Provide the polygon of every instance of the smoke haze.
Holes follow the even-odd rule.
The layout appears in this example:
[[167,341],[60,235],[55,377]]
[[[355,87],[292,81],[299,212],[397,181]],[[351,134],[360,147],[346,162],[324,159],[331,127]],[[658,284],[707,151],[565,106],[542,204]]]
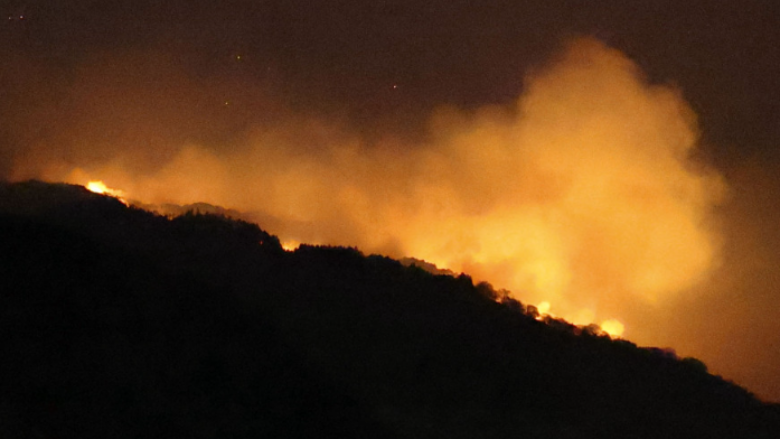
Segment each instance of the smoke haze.
[[627,337],[651,344],[654,329],[636,324],[638,309],[661,309],[667,301],[701,283],[718,264],[721,243],[711,213],[726,195],[723,180],[713,169],[692,161],[698,142],[696,116],[673,87],[648,84],[636,65],[619,52],[593,39],[579,39],[525,78],[523,95],[513,104],[466,110],[443,106],[428,117],[423,136],[386,133],[370,141],[337,118],[292,112],[265,88],[243,89],[243,102],[222,98],[247,85],[239,77],[219,83],[185,74],[161,54],[132,53],[106,61],[98,58],[86,61],[53,97],[49,94],[16,121],[14,133],[27,147],[14,155],[13,180],[32,177],[83,184],[96,178],[144,203],[180,203],[207,202],[252,213],[264,227],[284,240],[356,246],[365,252],[417,257],[510,290],[525,303],[550,302],[550,312],[579,324],[616,319],[625,325]]

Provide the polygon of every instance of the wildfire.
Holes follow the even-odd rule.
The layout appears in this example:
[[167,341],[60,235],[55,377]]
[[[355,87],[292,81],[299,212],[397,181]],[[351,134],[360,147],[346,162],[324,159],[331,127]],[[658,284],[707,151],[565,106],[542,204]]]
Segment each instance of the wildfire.
[[[256,128],[237,137],[235,147],[221,149],[195,143],[167,145],[165,155],[155,149],[106,147],[104,161],[86,162],[74,169],[55,161],[40,164],[38,153],[20,158],[18,175],[86,185],[90,191],[123,199],[128,195],[92,178],[103,177],[131,192],[134,200],[155,205],[205,202],[267,218],[269,231],[311,244],[355,246],[365,252],[396,257],[411,256],[513,291],[522,303],[536,304],[540,320],[561,318],[581,328],[596,323],[606,335],[642,339],[643,343],[662,343],[654,329],[640,326],[637,313],[653,303],[659,310],[706,279],[718,265],[722,245],[713,211],[727,197],[725,181],[715,169],[688,163],[699,142],[695,115],[675,88],[645,82],[639,68],[628,57],[593,40],[577,41],[554,62],[530,76],[517,102],[465,111],[447,107],[431,112],[425,142],[419,144],[400,136],[364,143],[361,135],[330,121],[297,116],[266,127],[259,119]],[[284,239],[281,246],[292,252],[300,242]],[[117,138],[116,146],[132,139]]]

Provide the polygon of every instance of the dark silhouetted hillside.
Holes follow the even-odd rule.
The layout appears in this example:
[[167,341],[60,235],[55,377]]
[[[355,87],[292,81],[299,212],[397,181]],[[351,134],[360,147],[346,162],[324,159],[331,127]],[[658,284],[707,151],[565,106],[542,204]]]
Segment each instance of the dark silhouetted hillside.
[[535,318],[534,310],[464,276],[437,275],[381,256],[366,256],[351,248],[302,246],[294,252],[284,252],[276,238],[252,224],[215,215],[187,214],[171,219],[126,206],[112,198],[93,194],[78,186],[29,182],[0,186],[0,438],[182,437],[218,438],[780,438],[780,410],[761,402],[743,389],[706,372],[706,366],[696,359],[679,359],[669,351],[639,348],[627,341],[609,339],[596,328],[576,328],[561,320]]

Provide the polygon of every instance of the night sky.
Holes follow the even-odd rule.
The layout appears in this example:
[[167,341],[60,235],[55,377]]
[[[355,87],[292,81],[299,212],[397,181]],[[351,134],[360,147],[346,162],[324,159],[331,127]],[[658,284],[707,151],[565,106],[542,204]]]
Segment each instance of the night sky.
[[[720,193],[700,205],[719,248],[695,282],[653,299],[615,299],[619,308],[601,304],[627,324],[626,337],[639,343],[675,348],[680,355],[700,357],[714,372],[734,381],[767,400],[780,401],[780,233],[780,147],[780,4],[769,1],[504,1],[310,1],[90,0],[28,1],[0,0],[0,177],[78,180],[79,175],[94,175],[142,200],[163,191],[149,181],[165,181],[173,201],[190,201],[194,197],[246,211],[257,209],[271,233],[305,229],[309,221],[324,224],[317,234],[293,236],[403,256],[426,228],[410,228],[396,235],[383,220],[356,213],[343,218],[323,207],[312,213],[296,205],[254,204],[252,196],[229,198],[206,190],[192,192],[177,176],[197,169],[201,180],[246,184],[268,183],[257,175],[305,161],[316,176],[337,154],[355,155],[347,170],[382,161],[388,168],[408,166],[409,156],[439,143],[435,115],[446,114],[447,127],[462,125],[479,132],[512,117],[526,117],[520,96],[555,96],[556,79],[585,52],[584,65],[632,71],[652,98],[687,101],[700,135],[688,166],[720,177]],[[386,207],[378,198],[396,199],[413,192],[400,181],[381,189],[329,187],[327,192],[361,199],[344,204],[377,212]],[[336,231],[341,221],[387,231],[388,240],[377,242],[358,230],[352,234]],[[472,261],[456,268],[474,267],[499,288],[505,271]],[[258,137],[293,146],[243,155]],[[487,204],[442,207],[477,217],[484,211],[504,212]],[[407,180],[419,185],[445,171],[421,171]],[[239,153],[243,162],[268,161],[253,167],[230,168]],[[492,161],[472,162],[486,166],[478,171],[490,176]],[[512,192],[489,185],[498,198]],[[315,186],[306,193],[315,200],[319,193]],[[294,174],[273,181],[295,181]],[[533,190],[516,196],[534,198]],[[395,200],[387,210],[401,209]],[[463,137],[479,144],[479,136]]]

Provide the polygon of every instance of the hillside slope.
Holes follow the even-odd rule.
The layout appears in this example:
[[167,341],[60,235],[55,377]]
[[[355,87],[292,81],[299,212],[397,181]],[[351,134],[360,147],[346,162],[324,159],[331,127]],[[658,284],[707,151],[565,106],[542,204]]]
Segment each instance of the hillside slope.
[[170,220],[71,185],[30,182],[0,185],[0,411],[0,437],[174,437],[503,438],[507,437],[604,438],[753,438],[780,438],[780,410],[757,400],[745,390],[708,373],[701,362],[658,349],[645,349],[555,320],[540,321],[518,301],[500,300],[487,284],[475,285],[468,276],[435,275],[384,257],[363,255],[351,248],[301,246],[296,252],[284,252],[277,238],[248,223],[210,215],[188,214]]

